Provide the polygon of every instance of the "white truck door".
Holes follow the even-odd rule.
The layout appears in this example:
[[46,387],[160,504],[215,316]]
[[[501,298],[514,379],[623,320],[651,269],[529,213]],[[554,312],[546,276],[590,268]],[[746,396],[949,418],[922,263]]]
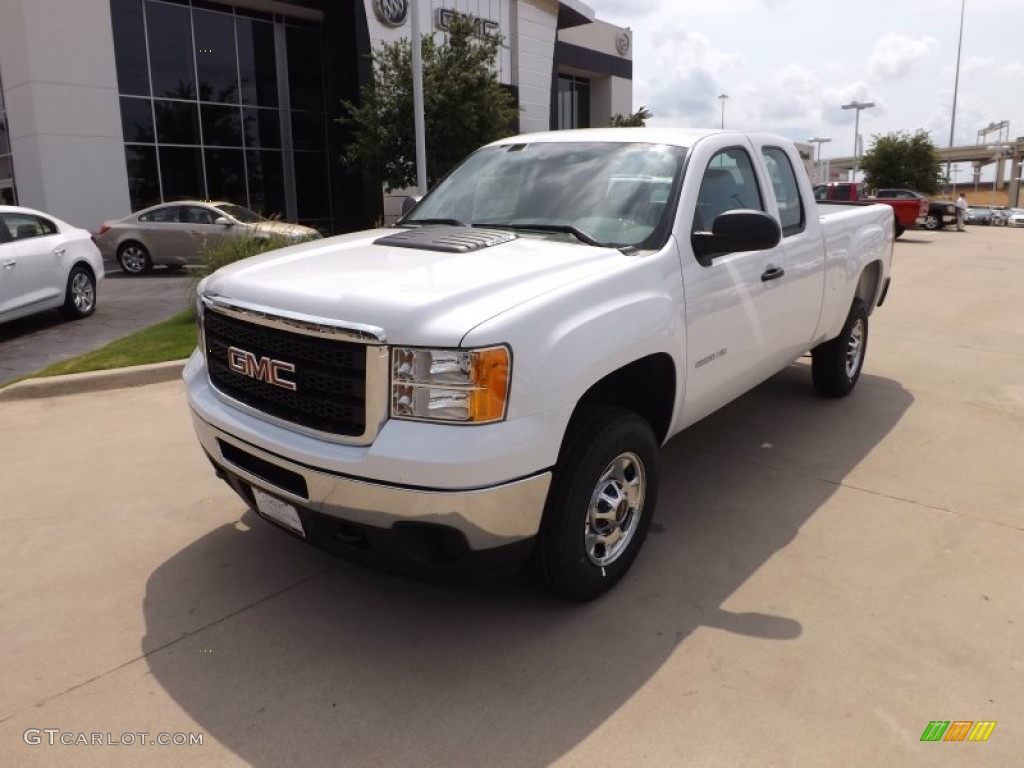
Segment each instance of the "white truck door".
[[[775,371],[779,345],[777,333],[787,311],[783,279],[785,254],[781,245],[764,251],[730,253],[698,261],[688,237],[680,238],[680,253],[684,285],[687,344],[687,380],[682,420],[686,425],[708,414],[754,386]],[[729,146],[714,153],[701,170],[702,179],[695,203],[684,201],[684,205],[693,205],[694,214],[690,231],[710,231],[714,218],[725,211],[735,209],[768,210],[754,168],[754,161],[749,146]]]

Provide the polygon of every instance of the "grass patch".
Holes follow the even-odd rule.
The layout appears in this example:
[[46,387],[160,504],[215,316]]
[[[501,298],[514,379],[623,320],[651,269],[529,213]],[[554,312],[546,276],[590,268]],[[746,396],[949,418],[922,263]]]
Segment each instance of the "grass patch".
[[187,358],[196,346],[195,314],[193,310],[186,310],[165,321],[141,330],[98,349],[71,359],[52,364],[26,378],[45,377],[163,362]]

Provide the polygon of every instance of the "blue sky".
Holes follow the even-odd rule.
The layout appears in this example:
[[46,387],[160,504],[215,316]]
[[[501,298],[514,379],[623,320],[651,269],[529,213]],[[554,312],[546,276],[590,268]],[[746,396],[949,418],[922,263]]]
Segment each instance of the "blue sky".
[[[655,115],[652,125],[717,126],[720,120],[719,94],[725,93],[725,128],[774,132],[802,142],[812,136],[830,136],[833,141],[822,148],[829,156],[850,155],[853,148],[854,114],[839,107],[852,100],[876,102],[876,108],[861,111],[860,130],[867,149],[874,134],[927,129],[937,146],[948,147],[960,24],[960,0],[716,0],[584,0],[603,20],[630,27],[634,33],[634,106],[647,105]],[[1023,0],[966,0],[954,143],[976,144],[978,131],[992,123],[1009,119],[1010,138],[1024,135],[1024,8]]]

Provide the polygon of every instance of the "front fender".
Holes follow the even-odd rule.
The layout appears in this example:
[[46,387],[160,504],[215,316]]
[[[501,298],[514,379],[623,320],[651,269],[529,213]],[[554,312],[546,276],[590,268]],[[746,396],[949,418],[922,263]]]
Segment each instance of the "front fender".
[[465,347],[505,342],[511,346],[513,357],[508,419],[549,415],[553,440],[545,441],[544,466],[553,464],[574,405],[597,382],[617,370],[637,360],[658,353],[668,354],[676,363],[677,375],[675,400],[678,405],[685,382],[685,338],[683,292],[674,239],[659,252],[623,256],[613,267],[513,308],[477,326],[462,340]]

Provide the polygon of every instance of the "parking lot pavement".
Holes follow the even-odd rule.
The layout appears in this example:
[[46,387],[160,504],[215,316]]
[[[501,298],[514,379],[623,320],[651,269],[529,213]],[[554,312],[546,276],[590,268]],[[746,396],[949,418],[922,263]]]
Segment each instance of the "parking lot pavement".
[[186,273],[156,268],[151,274],[136,278],[127,277],[112,262],[105,262],[106,278],[99,290],[95,314],[81,320],[69,322],[56,310],[41,313],[0,325],[0,384],[37,371],[51,364],[83,354],[136,331],[171,317],[188,307],[192,278]]
[[[0,753],[13,765],[656,766],[1013,766],[1024,752],[1024,600],[1020,589],[1024,535],[1024,323],[1016,307],[1024,273],[1017,231],[909,233],[897,244],[893,288],[872,321],[865,373],[853,395],[837,402],[813,396],[806,363],[801,361],[667,444],[661,501],[647,546],[628,578],[606,597],[588,605],[565,605],[516,580],[460,588],[432,586],[344,564],[271,528],[216,479],[193,438],[180,382],[100,393],[0,403],[1,440],[0,637]],[[997,721],[987,743],[920,742],[933,720]],[[139,733],[202,734],[202,746],[60,745],[61,736],[140,741]]]

